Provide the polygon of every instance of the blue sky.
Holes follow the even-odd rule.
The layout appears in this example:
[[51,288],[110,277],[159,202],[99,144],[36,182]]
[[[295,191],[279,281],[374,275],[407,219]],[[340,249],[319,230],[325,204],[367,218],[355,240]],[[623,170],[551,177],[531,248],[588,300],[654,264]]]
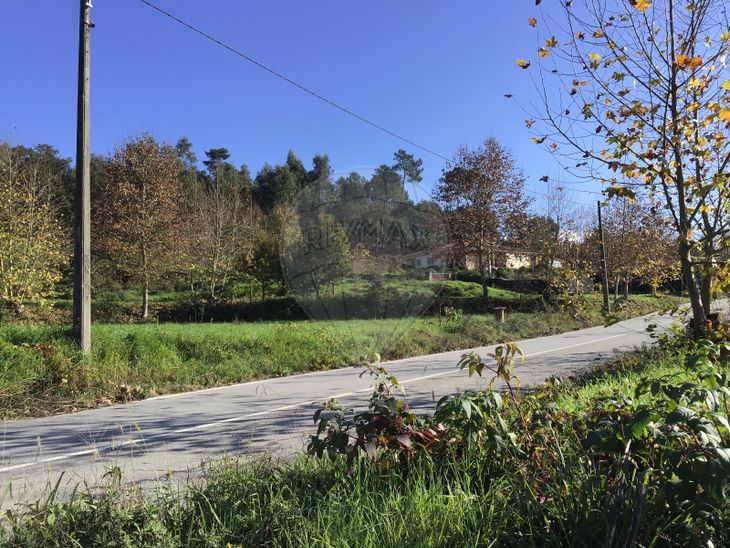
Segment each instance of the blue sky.
[[[459,3],[430,0],[347,2],[340,0],[297,1],[155,0],[157,4],[310,88],[360,114],[449,158],[460,144],[474,145],[492,134],[511,149],[528,177],[528,188],[544,193],[541,175],[561,176],[559,167],[549,154],[531,143],[520,106],[502,96],[509,91],[525,105],[537,97],[526,73],[515,66],[515,58],[531,56],[537,45],[526,18],[535,14],[533,1],[503,2],[468,0]],[[424,159],[424,185],[431,189],[445,162],[343,114],[187,30],[136,0],[94,0],[92,42],[92,151],[106,154],[124,139],[146,130],[173,144],[181,134],[189,136],[200,159],[207,148],[226,146],[235,164],[247,163],[255,174],[264,162],[282,162],[290,147],[308,164],[314,153],[328,153],[336,170],[390,163],[394,151],[402,147]],[[0,49],[5,85],[0,86],[0,139],[28,145],[48,142],[69,158],[74,155],[78,10],[78,1],[41,0],[14,2],[0,2]],[[595,194],[573,193],[575,202],[592,204]]]

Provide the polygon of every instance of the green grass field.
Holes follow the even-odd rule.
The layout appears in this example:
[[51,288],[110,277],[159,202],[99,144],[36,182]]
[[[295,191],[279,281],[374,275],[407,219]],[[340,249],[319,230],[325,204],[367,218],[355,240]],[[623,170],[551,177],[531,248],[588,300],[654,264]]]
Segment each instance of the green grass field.
[[[384,284],[385,290],[411,296],[434,297],[441,294],[458,299],[465,299],[482,297],[482,287],[479,283],[451,280],[432,282],[417,280],[405,280],[403,281],[392,281]],[[489,298],[503,301],[518,301],[533,298],[538,295],[517,292],[501,288],[489,287]],[[344,292],[350,294],[366,294],[368,287],[367,283],[342,282],[336,286],[334,292],[339,295]]]
[[[0,417],[6,419],[63,412],[125,400],[303,372],[351,365],[365,355],[376,352],[387,360],[559,333],[603,322],[597,297],[586,297],[587,308],[579,318],[567,312],[509,313],[505,324],[498,324],[492,316],[456,314],[442,317],[411,318],[399,320],[359,320],[328,322],[307,321],[287,322],[177,324],[95,324],[92,331],[93,349],[90,359],[85,359],[76,351],[65,326],[0,325]],[[636,297],[616,313],[619,318],[639,315],[681,302],[677,297]]]

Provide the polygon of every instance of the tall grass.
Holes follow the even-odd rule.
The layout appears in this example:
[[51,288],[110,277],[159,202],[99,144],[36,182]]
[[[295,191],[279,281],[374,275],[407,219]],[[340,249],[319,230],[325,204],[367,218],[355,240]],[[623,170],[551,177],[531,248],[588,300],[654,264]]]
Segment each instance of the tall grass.
[[522,477],[484,455],[457,462],[438,462],[425,457],[409,465],[407,473],[395,468],[380,471],[364,462],[352,475],[341,462],[315,461],[302,457],[293,463],[277,466],[264,462],[229,461],[215,464],[208,470],[205,487],[191,487],[179,494],[174,487],[163,488],[154,496],[138,492],[124,494],[115,486],[99,496],[84,495],[69,503],[40,504],[6,516],[7,546],[358,546],[369,547],[434,546],[599,546],[607,531],[606,516],[610,508],[604,480],[593,476],[572,456],[564,477],[558,477],[549,501],[538,500]]
[[[385,359],[394,359],[559,333],[602,322],[597,301],[593,300],[584,317],[577,317],[567,312],[509,313],[504,324],[497,323],[492,316],[459,314],[441,317],[323,322],[314,321],[207,324],[95,324],[92,328],[92,355],[86,359],[76,351],[66,327],[0,325],[0,419],[67,411],[132,398],[137,399],[159,394],[190,390],[316,370],[324,370],[352,364],[365,354],[377,352]],[[624,317],[641,314],[676,300],[666,299],[638,300],[623,312]]]

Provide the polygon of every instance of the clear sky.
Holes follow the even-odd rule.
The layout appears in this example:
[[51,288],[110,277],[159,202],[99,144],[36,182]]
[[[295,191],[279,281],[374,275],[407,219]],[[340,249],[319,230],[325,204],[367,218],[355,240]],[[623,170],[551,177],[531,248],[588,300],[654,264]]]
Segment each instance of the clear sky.
[[[310,1],[154,0],[158,5],[330,99],[448,158],[460,144],[475,145],[487,136],[495,136],[512,151],[528,177],[528,189],[545,192],[540,176],[560,177],[559,165],[532,141],[522,121],[527,117],[516,103],[502,96],[509,92],[526,105],[537,97],[526,73],[515,66],[515,59],[535,53],[535,36],[526,19],[534,14],[534,1],[465,0],[457,3],[431,0]],[[247,163],[255,175],[264,161],[283,162],[290,147],[308,164],[315,153],[328,153],[336,171],[391,162],[393,151],[403,147],[424,160],[424,185],[431,189],[445,162],[355,120],[222,49],[135,0],[94,0],[92,9],[91,134],[93,152],[107,154],[124,139],[144,131],[173,144],[182,134],[189,137],[200,160],[209,147],[227,147],[235,164]],[[1,1],[0,6],[0,51],[4,83],[0,88],[0,139],[28,145],[48,142],[69,158],[74,155],[78,32],[78,0]],[[574,201],[591,205],[597,197],[590,193],[573,193]]]

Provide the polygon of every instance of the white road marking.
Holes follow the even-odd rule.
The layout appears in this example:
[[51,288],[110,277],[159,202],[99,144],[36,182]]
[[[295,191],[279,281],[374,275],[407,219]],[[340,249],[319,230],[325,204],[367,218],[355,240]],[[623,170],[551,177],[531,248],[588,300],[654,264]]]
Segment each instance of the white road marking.
[[29,467],[36,465],[43,464],[75,457],[95,454],[100,451],[97,449],[89,449],[85,450],[82,450],[71,453],[59,455],[28,463],[24,463],[0,468],[0,473],[16,470]]
[[[96,454],[123,446],[147,442],[151,443],[174,434],[186,434],[207,429],[229,423],[238,422],[255,417],[262,416],[314,404],[312,400],[300,402],[272,409],[224,419],[217,421],[179,429],[147,438],[125,440],[116,444],[112,443],[104,449],[88,449],[46,458],[31,462],[12,465],[0,468],[0,473],[3,473],[81,456]],[[525,358],[556,352],[626,336],[627,332],[610,336],[537,352],[526,354]],[[451,367],[449,370],[400,381],[400,384],[404,384],[460,373],[457,369]],[[371,390],[370,387],[359,390],[335,395],[325,399],[340,398]],[[497,345],[493,345],[485,348],[492,348]]]

